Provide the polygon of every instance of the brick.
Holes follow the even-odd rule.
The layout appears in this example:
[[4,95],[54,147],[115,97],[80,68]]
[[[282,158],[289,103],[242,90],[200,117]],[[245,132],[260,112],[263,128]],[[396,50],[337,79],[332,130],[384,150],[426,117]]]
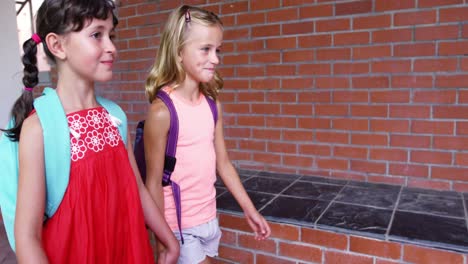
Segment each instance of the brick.
[[468,47],[468,41],[457,41],[455,42],[440,42],[439,45],[438,50],[438,54],[442,56],[460,55],[464,56],[468,54],[468,50],[467,45]]
[[388,108],[387,106],[369,105],[352,105],[351,108],[351,113],[353,116],[366,117],[387,117],[388,115]]
[[369,122],[367,119],[363,119],[343,118],[332,119],[332,128],[336,130],[342,130],[361,131],[369,131]]
[[219,258],[225,259],[233,261],[237,261],[241,263],[253,263],[254,257],[253,253],[248,251],[222,245],[220,245],[219,250]]
[[342,31],[349,30],[350,28],[350,19],[346,18],[345,19],[339,18],[334,18],[336,19],[320,20],[316,21],[316,26],[315,28],[316,32],[325,32]]
[[249,25],[264,24],[266,21],[266,14],[264,13],[242,13],[236,15],[237,19],[236,20],[236,25]]
[[276,242],[273,240],[265,240],[261,241],[254,239],[256,238],[252,235],[244,235],[240,234],[238,238],[238,245],[245,248],[252,249],[256,251],[261,251],[265,252],[274,253],[276,252]]
[[299,147],[299,153],[306,155],[328,156],[332,155],[331,154],[331,150],[329,146],[314,144],[300,144]]
[[282,25],[282,31],[284,35],[288,35],[305,34],[309,34],[314,32],[314,27],[315,23],[313,22],[301,22],[297,23],[290,23]]
[[270,63],[279,63],[281,59],[280,56],[281,55],[277,52],[265,52],[261,53],[256,53],[251,55],[251,63],[265,63],[263,64]]
[[391,90],[393,91],[381,91],[377,92],[373,91],[370,94],[370,101],[373,103],[409,103],[410,101],[410,92],[408,91],[395,91]]
[[276,36],[280,35],[280,26],[278,25],[266,25],[261,26],[253,26],[251,29],[251,30],[252,37],[263,37]]
[[454,133],[454,129],[455,127],[453,122],[447,122],[431,121],[413,120],[412,123],[411,128],[411,132],[413,133],[430,134],[452,134]]
[[[297,21],[299,17],[299,12],[297,8],[281,8],[283,9],[269,11],[267,14],[267,22],[269,23],[273,22],[288,21]],[[307,29],[312,30],[309,32],[313,32],[313,25],[312,27]],[[260,1],[253,1],[252,3],[258,2],[262,2]],[[284,26],[283,29],[285,28]]]
[[243,150],[255,151],[262,152],[266,152],[266,142],[262,141],[252,140],[247,139],[243,139],[243,140],[239,142],[239,148]]
[[219,7],[221,7],[221,12],[219,12],[223,15],[234,13],[239,13],[248,11],[249,7],[249,1],[237,1],[233,2],[230,2],[226,4],[223,4]]
[[394,0],[390,1],[386,0],[375,0],[375,12],[379,12],[392,10],[396,10],[411,9],[416,7],[415,2],[415,0]]
[[390,117],[395,118],[429,118],[431,113],[431,109],[429,106],[407,105],[391,105],[390,108],[390,114],[389,112]]
[[323,5],[303,6],[299,9],[300,17],[300,19],[311,18],[324,17],[328,17],[333,16],[334,8],[334,6],[330,4],[323,4]]
[[390,84],[389,78],[386,76],[374,76],[366,77],[368,76],[364,77],[353,77],[352,80],[352,87],[355,88],[388,88],[390,87],[389,82]]
[[457,59],[452,59],[448,58],[450,59],[418,59],[414,61],[414,71],[417,72],[451,72],[456,71],[457,67]]
[[429,88],[433,87],[433,77],[431,76],[392,76],[391,81],[391,87],[394,88]]
[[410,162],[415,163],[437,164],[447,164],[447,165],[452,163],[452,153],[448,152],[429,151],[417,150],[412,150],[410,154]]
[[266,90],[273,89],[277,89],[280,87],[279,80],[275,79],[256,79],[251,81],[251,86],[249,86],[253,89],[257,89]]
[[334,44],[335,46],[348,45],[369,44],[370,40],[370,36],[369,32],[353,32],[349,33],[340,33],[334,34]]
[[289,130],[291,131],[284,131],[282,132],[282,136],[283,140],[290,141],[312,141],[313,139],[313,134],[311,131],[305,130],[293,131]]
[[295,264],[297,263],[286,259],[281,258],[277,256],[273,256],[258,254],[256,254],[256,264]]
[[391,26],[391,19],[392,19],[390,15],[377,15],[375,16],[371,16],[357,17],[353,19],[352,27],[354,30],[367,29],[382,28],[386,28]]
[[338,233],[329,232],[315,229],[307,228],[302,228],[302,237],[301,241],[310,244],[321,246],[328,248],[332,248],[336,249],[345,250],[347,249],[348,241],[348,236]]
[[343,160],[331,158],[316,158],[315,162],[316,162],[317,167],[324,169],[343,170],[348,170],[349,168],[349,161],[347,160]]
[[413,97],[413,102],[418,103],[424,103],[443,104],[451,104],[455,103],[456,99],[456,91],[415,91]]
[[390,146],[395,147],[400,147],[421,148],[429,148],[431,144],[431,137],[429,136],[424,136],[402,135],[391,135],[390,138]]
[[468,153],[465,153],[457,152],[455,158],[455,164],[461,166],[468,166]]
[[468,192],[468,183],[460,182],[455,182],[453,185],[453,190],[459,192],[464,192],[464,193]]
[[407,176],[416,177],[427,178],[429,175],[429,167],[425,165],[402,164],[396,164],[390,163],[389,166],[389,174],[392,175],[396,175]]
[[262,116],[241,116],[237,117],[237,125],[244,126],[264,126],[265,124],[265,118]]
[[442,181],[434,179],[426,180],[428,179],[413,178],[409,177],[407,181],[407,186],[410,187],[427,189],[442,190],[451,190],[451,188],[450,183],[446,181]]
[[346,88],[350,87],[350,82],[348,78],[336,77],[317,77],[315,80],[315,88],[324,89]]
[[279,164],[281,161],[281,155],[270,154],[266,153],[253,153],[253,160],[264,163]]
[[357,134],[357,133],[351,135],[351,144],[359,145],[378,146],[387,146],[388,144],[388,139],[386,135],[378,134],[371,134],[367,133]]
[[316,51],[316,54],[317,60],[349,60],[351,57],[351,49],[349,48],[324,48]]
[[[415,30],[415,40],[418,41],[439,40],[448,39],[457,39],[459,34],[459,27],[455,25],[446,25],[442,26],[437,26],[417,27]],[[441,55],[440,52],[439,50],[439,55]]]
[[344,116],[348,115],[349,111],[347,106],[339,105],[326,104],[322,104],[320,105],[316,105],[315,107],[315,111],[316,115],[321,116]]
[[403,162],[407,161],[408,153],[406,150],[397,149],[381,148],[371,148],[369,152],[370,153],[369,158],[372,160],[376,160],[399,161]]
[[433,111],[433,118],[452,119],[467,119],[468,115],[468,106],[434,106]]
[[320,262],[322,259],[322,250],[316,247],[306,246],[307,245],[292,244],[281,242],[280,241],[279,248],[279,254],[282,256],[306,261],[315,262]]
[[264,41],[262,40],[252,40],[248,41],[238,41],[236,44],[236,49],[239,53],[240,52],[256,51],[259,50],[264,49]]
[[347,133],[329,132],[316,132],[316,141],[320,143],[320,142],[348,144],[349,142],[348,135]]
[[245,78],[246,77],[252,77],[265,76],[265,70],[263,66],[259,66],[261,67],[237,67],[237,72],[236,76]]
[[372,12],[372,2],[374,1],[368,0],[364,0],[362,1],[355,1],[347,3],[339,3],[335,4],[335,15],[339,16],[342,15],[348,15],[364,13],[368,13]]
[[[287,115],[307,116],[307,117],[312,115],[313,113],[313,106],[311,105],[300,105],[297,104],[293,105],[282,105],[281,112],[282,114]],[[273,114],[267,112],[264,114]]]
[[372,62],[371,65],[371,71],[375,73],[390,73],[407,72],[411,72],[411,64],[412,64],[410,60],[391,60],[387,61],[380,61]]
[[228,40],[238,40],[247,39],[250,37],[250,33],[249,30],[242,28],[238,29],[225,29],[223,33],[223,38],[225,41]]
[[327,129],[331,128],[331,122],[329,119],[325,118],[299,118],[299,128],[312,129],[318,129],[316,128],[323,129]]
[[400,13],[395,13],[394,16],[394,26],[420,25],[421,24],[432,24],[436,22],[437,18],[437,11],[435,10],[430,10],[428,11],[404,12]]
[[326,251],[325,254],[325,262],[323,263],[330,263],[336,264],[340,263],[353,264],[373,264],[373,258],[371,257],[359,255],[351,254],[344,252],[340,252]]
[[466,150],[466,146],[468,146],[468,137],[447,136],[434,136],[433,143],[433,148],[449,150]]
[[390,57],[392,53],[391,46],[388,45],[380,46],[375,45],[373,46],[354,47],[352,50],[352,58],[355,60],[362,60],[376,58],[381,58]]
[[275,142],[268,141],[267,143],[267,147],[266,151],[269,152],[283,153],[292,154],[296,154],[298,153],[296,144],[289,143]]
[[412,30],[408,29],[386,29],[388,30],[384,30],[374,31],[372,33],[372,42],[378,43],[399,42],[407,42],[412,40]]
[[280,140],[281,136],[281,132],[282,131],[273,129],[265,128],[256,128],[252,130],[252,134],[254,138],[260,139],[279,140]]
[[456,133],[458,135],[468,135],[468,122],[457,122],[456,125],[457,128]]
[[300,156],[296,155],[284,155],[283,158],[283,165],[287,166],[302,167],[307,168],[311,167],[314,163],[314,158],[312,157],[305,157],[300,154]]
[[[317,92],[300,92],[300,96],[297,100],[301,103],[330,103],[331,101],[331,93],[328,91],[319,91]],[[338,108],[340,108],[339,105]]]
[[331,73],[331,65],[329,64],[313,63],[315,64],[302,64],[298,66],[298,73],[301,75],[330,75]]
[[265,40],[266,45],[265,43],[266,48],[270,50],[273,49],[292,49],[297,47],[297,42],[296,37],[282,37],[280,38],[270,38]]
[[333,149],[333,156],[340,157],[345,157],[355,159],[367,159],[368,153],[367,147],[357,147],[339,146],[335,146]]
[[349,249],[350,251],[367,255],[376,256],[386,258],[395,259],[399,259],[401,256],[401,245],[397,243],[388,242],[374,239],[363,238],[363,237],[350,236],[350,245]]
[[292,117],[284,117],[278,116],[280,117],[274,116],[267,116],[265,117],[266,121],[266,126],[272,127],[291,128],[296,128],[296,118]]
[[365,91],[334,91],[332,95],[334,104],[335,103],[365,103],[369,102],[369,92]]
[[318,47],[326,47],[331,46],[332,40],[332,35],[330,34],[314,34],[313,36],[309,35],[305,36],[299,36],[298,39],[298,43],[299,47],[303,48]]
[[299,50],[301,51],[297,51],[283,52],[283,61],[286,62],[298,62],[309,61],[313,61],[315,57],[315,54],[313,50]]
[[429,56],[435,56],[436,54],[436,48],[435,50],[436,45],[433,43],[418,43],[416,44],[400,44],[394,45],[394,56],[399,57],[408,57]]
[[250,5],[250,10],[253,11],[272,9],[274,9],[280,7],[280,0],[272,0],[270,1],[249,1]]
[[462,259],[464,258],[462,254],[433,249],[425,248],[417,246],[408,245],[403,246],[404,252],[403,260],[406,261],[417,264],[438,264],[442,263],[459,264],[463,264],[464,260]]
[[431,178],[434,179],[441,179],[459,181],[467,181],[468,169],[468,168],[445,167],[443,167],[433,166],[432,168],[431,166]]
[[419,8],[423,8],[439,6],[455,5],[459,4],[463,4],[463,0],[419,0],[418,2],[418,6]]
[[292,65],[266,65],[266,75],[269,76],[275,76],[294,75],[296,72],[296,66]]
[[357,63],[349,62],[346,62],[342,63],[334,63],[333,66],[333,72],[335,75],[344,74],[348,75],[351,74],[360,74],[369,73],[369,63],[363,62],[364,63],[355,62]]
[[282,79],[281,88],[284,89],[308,89],[313,87],[313,82],[314,82],[312,78],[302,78],[294,77],[292,78],[284,78]]
[[460,22],[468,20],[468,7],[455,7],[451,8],[439,9],[439,23],[460,21]]

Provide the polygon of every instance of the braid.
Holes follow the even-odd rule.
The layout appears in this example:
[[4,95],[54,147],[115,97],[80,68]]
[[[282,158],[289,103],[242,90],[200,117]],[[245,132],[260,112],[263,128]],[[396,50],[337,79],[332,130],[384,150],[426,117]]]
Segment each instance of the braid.
[[14,125],[9,129],[3,130],[10,139],[14,141],[18,141],[20,137],[21,128],[24,121],[33,109],[33,102],[34,98],[31,90],[38,84],[38,76],[39,72],[37,66],[37,47],[38,43],[32,38],[24,42],[23,47],[24,54],[22,60],[24,67],[23,71],[24,75],[22,81],[25,87],[20,97],[16,101],[13,106],[11,114],[14,120]]

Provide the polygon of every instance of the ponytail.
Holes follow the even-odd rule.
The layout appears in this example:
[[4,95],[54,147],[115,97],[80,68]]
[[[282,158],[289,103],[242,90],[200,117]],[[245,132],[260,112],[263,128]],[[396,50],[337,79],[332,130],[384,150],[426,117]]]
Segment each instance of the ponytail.
[[32,89],[38,84],[38,75],[39,73],[37,65],[37,45],[41,42],[41,38],[36,33],[31,38],[24,42],[23,47],[24,54],[22,58],[22,62],[24,66],[23,72],[24,74],[22,81],[24,85],[24,89],[19,97],[14,104],[11,111],[11,117],[13,118],[14,122],[13,126],[8,129],[2,130],[12,141],[19,141],[22,125],[25,119],[26,119],[33,109],[33,104],[34,98]]

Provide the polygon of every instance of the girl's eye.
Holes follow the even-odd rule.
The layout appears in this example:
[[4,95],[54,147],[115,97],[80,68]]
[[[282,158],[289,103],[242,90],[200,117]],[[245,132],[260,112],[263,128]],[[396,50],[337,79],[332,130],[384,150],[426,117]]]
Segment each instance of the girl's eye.
[[114,34],[111,34],[109,37],[111,41],[114,41],[116,37]]
[[102,34],[100,32],[96,32],[91,35],[91,36],[96,39],[99,39],[100,38]]
[[221,51],[220,49],[216,49],[216,53],[218,54],[222,52]]
[[208,52],[209,52],[210,48],[209,47],[205,47],[201,49],[203,50],[201,51]]

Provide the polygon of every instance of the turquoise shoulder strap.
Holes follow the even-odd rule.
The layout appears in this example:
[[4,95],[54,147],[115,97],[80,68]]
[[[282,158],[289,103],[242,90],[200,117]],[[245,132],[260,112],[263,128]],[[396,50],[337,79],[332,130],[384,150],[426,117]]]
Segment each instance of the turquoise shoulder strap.
[[[0,177],[0,207],[5,228],[8,239],[11,246],[15,251],[14,228],[14,221],[16,209],[17,190],[18,182],[18,141],[11,141],[9,137],[7,137],[6,133],[2,133],[0,140],[0,170],[2,174]],[[14,124],[14,119],[11,119],[6,129],[12,128]]]
[[46,174],[46,184],[47,192],[45,213],[49,217],[53,215],[60,204],[69,182],[70,164],[70,132],[68,126],[68,122],[63,107],[55,90],[51,88],[45,88],[42,96],[38,97],[34,102],[34,107],[39,118],[43,132],[45,168]]
[[114,102],[108,99],[98,96],[96,98],[99,104],[105,108],[109,113],[110,115],[119,119],[120,123],[118,126],[119,131],[122,137],[124,144],[127,145],[127,118],[125,113],[121,108],[121,107]]

